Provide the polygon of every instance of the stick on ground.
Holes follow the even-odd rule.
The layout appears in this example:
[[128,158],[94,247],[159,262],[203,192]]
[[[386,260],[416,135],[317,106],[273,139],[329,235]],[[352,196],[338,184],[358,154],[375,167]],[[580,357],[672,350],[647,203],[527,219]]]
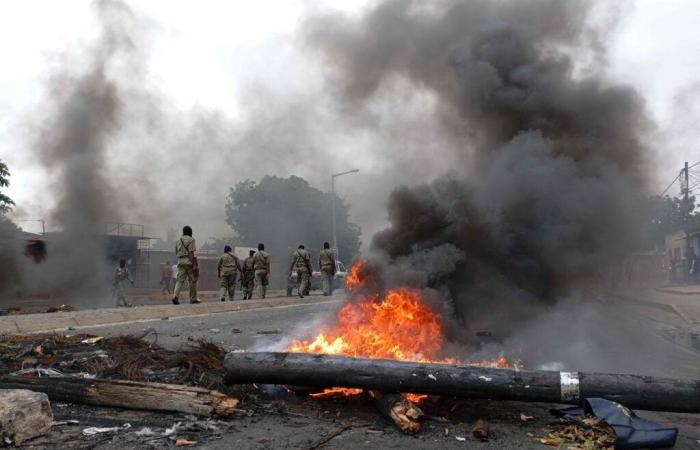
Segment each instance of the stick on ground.
[[323,445],[341,434],[354,426],[350,424],[351,425],[346,425],[339,428],[333,431],[315,442],[304,448],[304,450],[313,450]]

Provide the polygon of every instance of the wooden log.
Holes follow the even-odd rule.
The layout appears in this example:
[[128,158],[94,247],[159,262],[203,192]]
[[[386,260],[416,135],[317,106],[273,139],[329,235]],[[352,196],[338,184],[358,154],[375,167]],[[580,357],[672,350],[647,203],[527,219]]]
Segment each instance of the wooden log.
[[70,377],[26,377],[9,375],[0,377],[0,389],[26,389],[47,394],[50,400],[54,401],[131,409],[187,413],[205,416],[227,417],[233,415],[236,410],[237,400],[219,392],[197,387],[169,384],[125,381],[121,380],[89,379]]
[[364,359],[330,355],[264,352],[260,353],[230,353],[225,357],[226,382],[230,384],[255,382],[260,383],[350,387],[377,390],[387,393],[399,392],[467,397],[555,403],[578,404],[582,398],[600,397],[615,401],[631,408],[680,412],[700,412],[700,380],[664,378],[627,374],[539,371],[518,371],[507,369],[483,368],[460,365],[406,362],[390,360]]
[[382,415],[393,423],[402,432],[408,434],[415,434],[421,431],[421,424],[419,421],[424,414],[422,410],[414,404],[406,399],[403,395],[395,393],[385,394],[375,390],[371,390],[366,393],[372,399],[375,406]]

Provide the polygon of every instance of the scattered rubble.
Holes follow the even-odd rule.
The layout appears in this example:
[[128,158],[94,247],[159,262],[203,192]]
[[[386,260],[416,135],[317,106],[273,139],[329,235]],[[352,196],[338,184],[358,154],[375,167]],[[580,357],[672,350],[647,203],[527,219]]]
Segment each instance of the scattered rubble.
[[616,437],[612,428],[605,423],[594,417],[587,417],[583,416],[578,418],[582,425],[569,424],[562,422],[562,425],[555,428],[545,428],[546,436],[537,438],[537,441],[543,444],[560,448],[565,448],[569,450],[614,450]]
[[47,313],[64,312],[68,312],[75,311],[75,309],[73,306],[66,304],[62,304],[57,307],[50,307],[44,311]]
[[[157,336],[151,331],[140,337],[124,336],[103,339],[97,336],[83,334],[69,335],[50,334],[25,336],[0,336],[0,376],[28,369],[42,369],[33,376],[43,376],[50,375],[45,370],[59,371],[53,376],[81,376],[85,378],[97,378],[111,380],[123,380],[197,386],[227,394],[237,390],[223,384],[224,369],[222,364],[226,350],[215,344],[202,340],[197,341],[191,346],[178,350],[170,350],[157,345]],[[147,336],[153,336],[153,342],[145,341]]]
[[[100,337],[86,334],[15,336],[0,337],[0,388],[10,382],[44,387],[53,404],[69,403],[71,408],[89,408],[80,404],[85,387],[90,387],[92,401],[83,404],[146,410],[176,411],[186,416],[160,415],[158,420],[177,420],[176,425],[134,421],[132,417],[105,420],[63,413],[52,426],[58,429],[36,438],[31,442],[48,442],[49,436],[69,438],[82,442],[122,442],[126,445],[168,448],[202,444],[236,428],[235,422],[199,421],[192,415],[200,412],[166,406],[174,404],[210,408],[203,413],[210,416],[217,398],[232,398],[227,414],[217,414],[221,418],[234,414],[242,420],[259,421],[259,417],[272,415],[296,422],[299,417],[332,421],[337,429],[312,437],[304,444],[312,448],[320,447],[353,427],[367,429],[361,434],[378,438],[391,431],[379,416],[373,422],[371,410],[365,417],[370,423],[361,424],[348,419],[347,407],[354,403],[355,413],[370,402],[397,429],[409,434],[421,432],[420,439],[430,436],[461,441],[498,440],[502,435],[499,430],[501,413],[489,413],[485,407],[490,401],[471,399],[467,401],[429,396],[419,407],[400,394],[375,392],[368,388],[362,396],[334,398],[309,409],[316,402],[302,389],[293,388],[295,395],[282,388],[253,384],[228,386],[224,383],[226,350],[210,342],[200,341],[174,351],[158,346],[156,333],[148,332],[140,336]],[[536,443],[574,449],[607,449],[615,445],[615,435],[611,428],[591,418],[581,418],[581,424],[563,424],[549,428],[543,436],[528,434]],[[533,415],[533,410],[519,405],[505,419],[534,431],[545,424],[540,415]],[[304,404],[298,412],[287,411],[290,403],[269,399],[292,395]],[[54,401],[50,390],[63,392],[64,398]],[[239,409],[233,395],[243,401],[244,409]],[[467,423],[474,424],[469,437],[469,428],[463,428]],[[138,392],[121,392],[134,387]],[[423,408],[433,414],[423,414]]]

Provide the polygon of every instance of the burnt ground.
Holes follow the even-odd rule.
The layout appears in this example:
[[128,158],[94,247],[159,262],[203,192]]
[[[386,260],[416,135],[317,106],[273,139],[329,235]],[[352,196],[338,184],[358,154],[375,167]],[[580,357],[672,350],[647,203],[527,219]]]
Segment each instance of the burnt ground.
[[[48,435],[26,443],[25,448],[71,449],[76,448],[119,449],[126,448],[175,448],[176,439],[183,438],[198,442],[192,447],[217,449],[240,448],[262,449],[271,448],[307,448],[335,431],[344,430],[319,448],[503,448],[546,449],[535,439],[546,435],[545,428],[555,422],[548,410],[559,405],[444,398],[429,399],[422,407],[427,416],[421,433],[415,436],[405,436],[379,415],[370,401],[363,397],[348,399],[314,399],[292,394],[274,387],[247,385],[238,388],[242,411],[238,417],[225,421],[208,421],[185,415],[121,410],[53,403],[56,421],[77,420],[77,424],[56,425]],[[151,327],[158,335],[158,344],[175,349],[205,337],[228,350],[243,348],[250,350],[266,348],[270,344],[298,332],[298,328],[313,328],[315,320],[333,312],[337,303],[257,310],[172,320],[85,329],[79,331],[107,337],[125,334],[140,334]],[[610,304],[611,315],[614,309],[616,320],[627,320],[630,327],[647,326],[650,339],[656,339],[656,324],[661,330],[658,346],[668,353],[669,361],[678,360],[678,368],[669,365],[666,376],[687,376],[693,362],[700,362],[700,353],[695,355],[683,340],[682,326],[671,316],[651,310]],[[681,429],[676,449],[698,448],[700,439],[700,415],[636,411],[640,416]],[[491,434],[488,442],[478,442],[471,437],[471,426],[480,418],[490,422]],[[82,431],[88,427],[123,427],[128,423],[130,428],[86,437]],[[530,422],[522,422],[521,413],[535,418]],[[173,433],[166,436],[163,432],[179,423]],[[630,359],[644,359],[641,351]],[[681,331],[669,338],[669,333],[677,328]],[[613,351],[601,346],[601,352]],[[625,330],[626,323],[621,323],[620,329]]]
[[[331,449],[360,448],[398,448],[421,449],[427,448],[548,449],[534,438],[546,435],[544,429],[556,422],[547,410],[560,405],[513,402],[439,398],[430,401],[422,407],[429,416],[424,422],[423,431],[415,436],[404,435],[383,419],[365,398],[315,400],[292,395],[286,398],[245,405],[250,408],[249,413],[228,421],[208,421],[176,414],[165,414],[90,407],[68,404],[53,404],[55,420],[79,420],[80,424],[55,426],[50,434],[27,443],[26,448],[39,449],[74,449],[175,448],[175,439],[184,438],[198,443],[192,447],[214,449],[245,448],[256,449],[307,448],[334,431],[352,426],[319,448]],[[642,416],[662,423],[679,427],[681,431],[675,449],[697,449],[700,436],[700,419],[697,415],[641,412]],[[471,426],[479,418],[489,421],[491,434],[488,442],[476,441],[471,435]],[[131,425],[129,429],[92,436],[84,436],[81,431],[88,427],[122,427],[127,423]],[[178,423],[182,424],[172,436],[164,436],[162,432]],[[520,413],[535,417],[532,422],[521,422]],[[137,435],[147,427],[156,434]]]

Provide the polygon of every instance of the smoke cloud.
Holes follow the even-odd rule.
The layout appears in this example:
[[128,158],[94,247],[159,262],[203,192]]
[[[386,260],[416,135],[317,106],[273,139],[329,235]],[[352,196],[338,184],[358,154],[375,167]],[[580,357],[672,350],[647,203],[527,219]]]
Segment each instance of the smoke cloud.
[[[517,319],[526,320],[545,303],[570,294],[600,278],[608,267],[636,245],[639,201],[646,188],[650,152],[644,143],[652,125],[645,112],[643,98],[631,87],[612,83],[605,77],[600,34],[588,23],[595,3],[584,1],[458,1],[433,4],[388,0],[378,3],[358,18],[331,13],[310,17],[306,23],[306,44],[323,58],[328,67],[329,84],[356,124],[373,115],[372,103],[385,92],[405,87],[427,97],[445,141],[438,157],[455,162],[448,173],[423,186],[399,188],[388,198],[389,227],[373,237],[373,249],[390,264],[440,271],[439,282],[424,280],[428,287],[448,287],[463,327],[476,326],[506,332]],[[587,67],[577,66],[576,55],[595,54]],[[428,256],[442,253],[445,262]],[[399,162],[411,161],[409,152]],[[454,248],[461,252],[456,264]],[[445,277],[445,266],[453,270]]]
[[109,141],[120,132],[123,120],[123,99],[120,86],[113,79],[126,71],[133,75],[139,72],[139,61],[133,42],[135,20],[129,9],[121,2],[102,0],[93,4],[101,25],[101,34],[96,43],[87,49],[87,54],[77,65],[67,54],[46,82],[46,98],[39,116],[33,149],[49,175],[46,185],[55,202],[49,222],[63,232],[49,235],[49,256],[44,264],[35,265],[26,260],[26,279],[33,281],[34,286],[58,295],[69,293],[71,302],[79,303],[83,300],[100,301],[109,285],[107,278],[107,244],[105,235],[109,230],[110,223],[119,220],[130,199],[120,191],[108,160]]
[[[58,279],[105,284],[95,269],[104,258],[104,245],[91,237],[104,232],[109,221],[142,223],[155,236],[190,223],[200,243],[211,235],[230,235],[223,211],[227,190],[237,182],[269,175],[305,177],[314,186],[327,190],[332,169],[360,168],[360,174],[340,181],[352,205],[353,218],[368,232],[390,224],[373,238],[373,250],[391,264],[391,280],[432,287],[450,297],[458,316],[483,328],[498,320],[494,311],[527,309],[571,292],[599,275],[612,260],[634,246],[637,196],[645,190],[648,151],[644,143],[650,124],[641,98],[631,87],[612,84],[605,76],[605,51],[600,47],[610,29],[598,30],[589,21],[597,4],[587,1],[457,1],[433,3],[391,0],[377,2],[357,17],[316,11],[300,24],[300,42],[310,63],[323,62],[327,83],[306,89],[252,84],[243,89],[240,118],[209,109],[177,110],[147,79],[149,31],[122,2],[104,0],[94,3],[102,27],[99,39],[82,54],[67,54],[48,80],[40,134],[33,148],[50,176],[46,184],[56,202],[50,225],[74,235],[63,244],[75,256],[52,257]],[[597,21],[612,28],[621,11],[614,7],[609,20]],[[386,211],[381,203],[397,185],[405,185],[390,195]]]

